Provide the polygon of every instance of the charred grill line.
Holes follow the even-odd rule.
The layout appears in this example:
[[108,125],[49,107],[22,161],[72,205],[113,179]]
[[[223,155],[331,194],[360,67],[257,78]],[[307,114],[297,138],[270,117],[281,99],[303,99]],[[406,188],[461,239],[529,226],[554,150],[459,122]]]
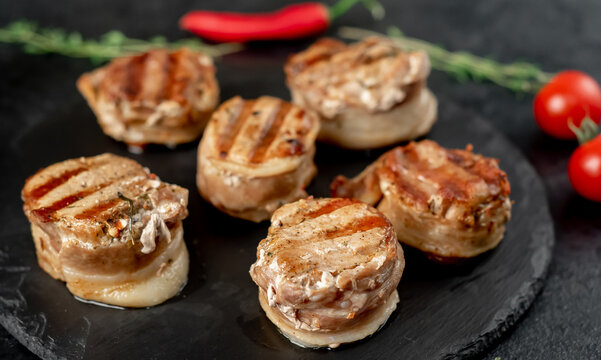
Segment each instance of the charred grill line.
[[256,100],[251,100],[245,101],[238,97],[235,102],[238,102],[237,111],[230,113],[230,117],[224,129],[218,136],[217,146],[220,156],[224,158],[227,157],[229,151],[232,147],[238,134],[242,128],[244,123],[252,113]]
[[163,99],[170,99],[171,97],[168,91],[168,87],[170,80],[172,70],[172,65],[171,60],[172,54],[161,54],[161,57],[157,57],[155,61],[159,61],[161,63],[158,67],[162,70],[157,74],[160,78],[161,85],[156,92],[153,97],[154,101],[158,103]]
[[[436,193],[440,195],[446,200],[461,201],[469,201],[471,196],[468,190],[470,185],[483,181],[488,185],[500,185],[499,172],[492,172],[479,168],[485,165],[488,169],[496,167],[477,155],[472,155],[476,160],[468,161],[463,154],[453,150],[444,150],[444,156],[447,160],[442,167],[431,168],[425,160],[421,158],[415,148],[415,144],[409,144],[402,152],[398,152],[396,157],[392,158],[390,168],[393,172],[396,186],[399,192],[410,196],[414,201],[424,204],[429,200],[430,196],[419,188],[420,183],[427,184],[436,189]],[[403,166],[407,168],[407,174],[400,173],[399,168]],[[416,173],[421,176],[418,180]]]
[[[188,266],[188,255],[183,239],[182,221],[187,215],[187,206],[188,191],[178,186],[162,182],[147,169],[130,159],[107,153],[91,157],[65,160],[42,169],[26,181],[22,193],[30,192],[42,183],[50,184],[63,183],[37,200],[24,197],[23,209],[30,223],[39,266],[54,278],[66,282],[70,292],[79,297],[109,304],[130,307],[144,307],[156,305],[175,295],[185,283]],[[166,266],[172,266],[167,277],[156,271],[164,271]],[[146,236],[142,236],[146,228],[155,230]],[[133,229],[141,246],[134,244]],[[79,171],[78,177],[71,175]],[[136,223],[131,222],[135,216]]]
[[[337,225],[332,228],[321,231],[320,230],[312,234],[312,236],[317,235],[317,238],[311,241],[311,243],[305,245],[312,247],[321,242],[335,239],[355,234],[369,231],[378,228],[383,228],[387,226],[388,222],[380,216],[367,216],[352,220],[352,222],[339,226]],[[305,243],[306,239],[303,238],[298,240]],[[293,228],[299,224],[289,227]],[[316,218],[308,221],[314,221]]]
[[[74,194],[68,195],[54,202],[48,206],[35,209],[32,210],[32,214],[38,218],[41,222],[49,222],[56,221],[54,215],[59,211],[85,198],[93,195],[105,188],[114,184],[120,185],[125,183],[130,178],[113,179],[109,179],[108,181],[80,191]],[[94,218],[99,214],[105,212],[119,204],[115,199],[111,199],[87,209],[83,209],[79,214],[75,215],[75,218],[80,220]],[[144,178],[127,185],[130,186],[135,186],[148,179]],[[95,164],[94,166],[99,166],[99,164]],[[93,171],[93,169],[89,169],[88,171]]]
[[358,200],[345,198],[338,198],[329,202],[320,208],[317,209],[302,216],[306,219],[311,219],[316,218],[320,216],[328,214],[335,211],[339,209],[359,202]]
[[75,169],[66,171],[59,176],[51,178],[47,181],[41,185],[24,194],[25,199],[37,200],[59,186],[65,183],[71,178],[87,170],[87,167],[80,167]]
[[285,102],[280,102],[278,107],[274,109],[275,116],[270,116],[264,128],[263,128],[255,146],[251,151],[249,158],[251,163],[261,163],[270,146],[276,138],[283,124],[286,117],[292,108],[292,104]]
[[123,90],[128,99],[132,100],[137,99],[141,91],[141,86],[146,66],[145,65],[146,60],[148,57],[148,52],[140,55],[133,57],[128,61],[124,64],[124,68],[125,74],[127,80],[124,84]]
[[175,84],[176,80],[175,78],[175,74],[178,64],[179,57],[174,54],[168,54],[164,65],[165,69],[166,76],[164,77],[165,83],[163,87],[162,87],[165,94],[165,99],[172,99],[177,92],[175,89]]
[[[168,61],[166,61],[170,64],[166,86],[167,88],[166,94],[167,94],[166,98],[181,103],[185,101],[183,95],[188,84],[193,82],[188,77],[186,69],[182,69],[184,66],[183,62],[185,61],[183,54],[179,52],[169,54]],[[194,72],[195,76],[196,72]]]
[[[121,200],[119,198],[115,198],[98,204],[93,207],[87,209],[76,215],[75,214],[75,219],[81,220],[86,219],[96,218],[98,215],[103,213],[112,208],[116,205],[121,203]],[[99,218],[95,220],[100,220]]]
[[[33,215],[37,217],[40,221],[45,222],[51,222],[56,220],[53,215],[58,211],[72,204],[97,191],[99,189],[88,189],[65,197],[53,203],[49,206],[36,209],[32,210]],[[104,183],[102,187],[106,186]]]
[[346,47],[344,43],[332,39],[326,38],[320,40],[312,46],[319,49],[319,52],[315,51],[305,58],[302,58],[298,55],[292,57],[289,61],[292,65],[289,69],[289,75],[296,76],[308,69],[322,62],[327,61],[338,52]]

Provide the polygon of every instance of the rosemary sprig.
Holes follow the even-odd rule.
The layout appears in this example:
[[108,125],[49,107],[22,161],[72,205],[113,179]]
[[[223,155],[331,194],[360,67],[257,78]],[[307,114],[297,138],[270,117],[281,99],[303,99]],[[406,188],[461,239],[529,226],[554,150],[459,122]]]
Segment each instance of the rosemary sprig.
[[128,38],[122,32],[113,30],[101,36],[99,40],[89,39],[84,39],[79,32],[66,32],[62,29],[52,28],[40,28],[32,21],[16,21],[0,29],[0,42],[18,44],[22,44],[25,52],[31,54],[40,54],[55,53],[74,58],[88,58],[95,63],[99,63],[117,57],[139,53],[155,48],[177,49],[183,47],[204,52],[211,56],[216,57],[238,51],[243,47],[239,44],[231,43],[227,44],[209,45],[204,43],[198,39],[183,39],[172,42],[168,42],[166,38],[159,36],[146,40]]
[[333,5],[329,7],[330,22],[338,18],[345,13],[357,3],[361,2],[366,9],[371,12],[372,17],[377,20],[379,20],[383,18],[385,14],[385,10],[383,6],[376,0],[339,0]]
[[[403,48],[410,51],[415,50],[423,50],[428,53],[433,68],[447,73],[459,81],[489,81],[517,93],[535,93],[555,75],[543,71],[536,65],[525,62],[516,62],[504,64],[491,59],[474,55],[464,51],[451,52],[440,46],[432,44],[426,41],[405,36],[398,27],[390,27],[387,35]],[[384,34],[359,28],[344,27],[339,30],[340,36],[348,39],[359,40],[371,36],[384,36]]]
[[126,197],[120,192],[116,193],[120,199],[125,201],[128,202],[129,206],[129,216],[128,227],[130,240],[133,246],[134,244],[132,225],[134,213],[134,204],[132,199]]

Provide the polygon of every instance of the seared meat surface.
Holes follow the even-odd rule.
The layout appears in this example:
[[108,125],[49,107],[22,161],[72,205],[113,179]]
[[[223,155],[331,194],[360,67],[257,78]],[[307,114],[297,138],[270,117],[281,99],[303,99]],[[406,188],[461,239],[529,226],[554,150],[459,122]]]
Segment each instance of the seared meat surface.
[[313,157],[315,152],[315,140],[319,126],[318,120],[315,115],[289,103],[273,97],[264,96],[254,100],[245,100],[239,97],[235,97],[223,103],[213,115],[199,145],[198,158],[197,183],[201,195],[208,201],[221,210],[233,216],[258,222],[269,218],[275,209],[281,205],[307,196],[304,187],[309,183],[316,173]]
[[293,342],[308,346],[336,346],[340,343],[358,340],[373,333],[388,317],[395,307],[398,300],[396,289],[404,268],[403,252],[397,241],[392,225],[384,215],[369,205],[350,199],[318,199],[308,198],[283,206],[274,213],[267,237],[260,242],[257,251],[257,261],[251,266],[250,275],[260,288],[260,298],[264,309],[270,318]]
[[142,145],[150,143],[173,145],[192,141],[200,136],[208,118],[218,104],[219,90],[215,77],[215,70],[211,57],[183,48],[173,52],[163,49],[152,50],[142,54],[115,59],[107,65],[91,72],[82,75],[76,84],[94,112],[103,131],[115,139],[133,145]]
[[390,39],[372,37],[358,43],[347,45],[334,39],[321,39],[306,50],[290,57],[285,67],[287,82],[292,94],[293,102],[316,112],[321,116],[322,124],[319,139],[345,147],[358,149],[380,147],[404,140],[413,139],[428,132],[436,118],[436,100],[425,85],[430,69],[429,57],[424,51],[404,52]]
[[178,186],[164,183],[135,161],[110,154],[105,154],[94,157],[67,160],[42,169],[28,179],[22,192],[25,213],[31,223],[39,265],[53,277],[66,282],[70,292],[82,298],[116,305],[138,307],[155,305],[175,295],[187,280],[188,256],[183,237],[182,221],[187,215],[188,190]]
[[509,219],[511,210],[510,187],[506,174],[498,166],[498,160],[472,153],[471,145],[465,150],[448,150],[428,139],[402,147],[398,147],[387,152],[355,178],[350,180],[340,175],[331,184],[332,196],[355,198],[375,206],[385,214],[394,224],[399,240],[426,253],[435,260],[446,262],[472,257],[496,247],[503,237],[506,223]]

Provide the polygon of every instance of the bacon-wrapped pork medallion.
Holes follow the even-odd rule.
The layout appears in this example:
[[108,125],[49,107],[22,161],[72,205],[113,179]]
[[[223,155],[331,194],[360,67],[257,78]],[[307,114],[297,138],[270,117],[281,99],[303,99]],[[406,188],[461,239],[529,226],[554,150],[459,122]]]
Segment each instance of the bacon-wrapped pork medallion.
[[239,97],[235,97],[223,103],[213,115],[199,145],[198,156],[197,183],[201,195],[216,207],[229,215],[257,222],[270,218],[271,214],[281,205],[308,196],[304,190],[316,173],[316,168],[313,162],[315,150],[315,140],[319,127],[319,121],[315,115],[285,101],[272,97],[264,96],[254,100],[245,100]]
[[377,331],[395,309],[399,299],[396,288],[401,278],[405,263],[402,250],[390,221],[380,212],[371,206],[352,199],[314,199],[310,197],[281,207],[273,215],[267,237],[260,242],[257,251],[257,261],[251,266],[250,275],[259,288],[259,301],[269,319],[295,344],[307,347],[333,347],[362,339]]
[[131,145],[131,149],[140,148],[150,143],[167,145],[171,146],[192,141],[200,136],[209,117],[218,104],[219,90],[215,75],[215,70],[211,58],[204,54],[183,48],[176,51],[161,49],[152,50],[139,55],[117,58],[105,66],[83,75],[78,79],[77,86],[94,112],[104,133],[113,138]]
[[124,307],[146,307],[161,303],[177,294],[187,281],[189,259],[183,236],[182,220],[187,216],[188,191],[181,187],[164,183],[135,161],[110,154],[104,154],[99,156],[67,160],[50,166],[39,171],[28,179],[22,192],[25,213],[30,222],[39,265],[54,278],[65,281],[70,292],[81,298]]
[[498,160],[472,153],[471,145],[465,150],[448,150],[429,139],[390,150],[352,180],[339,175],[331,184],[332,196],[355,198],[375,206],[390,219],[395,227],[399,241],[420,250],[433,259],[442,262],[451,262],[476,256],[497,246],[503,237],[511,212],[510,187],[506,174],[498,166]]
[[424,51],[404,52],[390,39],[372,37],[358,43],[347,45],[334,39],[321,39],[305,51],[290,57],[285,67],[287,82],[294,103],[316,112],[321,116],[321,127],[318,139],[347,148],[356,149],[365,149],[386,146],[405,140],[414,139],[428,132],[437,118],[437,100],[425,85],[430,71],[429,57]]

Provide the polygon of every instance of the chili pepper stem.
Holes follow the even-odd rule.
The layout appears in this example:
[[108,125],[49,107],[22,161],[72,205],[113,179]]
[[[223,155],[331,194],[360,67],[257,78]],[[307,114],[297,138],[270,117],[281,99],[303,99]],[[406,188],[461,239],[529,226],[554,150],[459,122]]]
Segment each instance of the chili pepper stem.
[[374,0],[338,0],[333,6],[328,7],[329,17],[331,22],[338,18],[347,12],[355,5],[361,2],[372,14],[375,19],[379,19],[383,18],[384,14],[384,9],[381,4]]

